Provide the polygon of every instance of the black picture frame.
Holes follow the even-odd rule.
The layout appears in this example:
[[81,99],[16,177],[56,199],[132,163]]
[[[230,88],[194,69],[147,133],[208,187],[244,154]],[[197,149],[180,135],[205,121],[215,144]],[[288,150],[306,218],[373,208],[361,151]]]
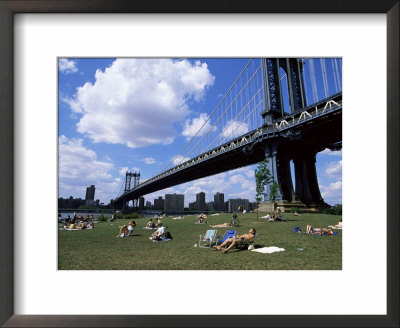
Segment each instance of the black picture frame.
[[[0,0],[0,62],[2,66],[0,77],[0,103],[1,109],[0,132],[0,145],[2,152],[0,159],[0,201],[2,212],[0,223],[0,324],[6,327],[159,327],[165,326],[184,327],[216,326],[223,327],[357,327],[399,327],[399,153],[399,0],[393,0],[263,0],[208,0],[196,1],[174,0],[99,0],[85,1],[63,0],[40,0],[36,1],[24,0]],[[326,315],[300,316],[296,315],[212,316],[195,315],[149,316],[49,315],[14,315],[13,280],[13,215],[14,193],[13,180],[14,173],[13,150],[13,19],[15,13],[130,13],[136,13],[384,13],[387,18],[387,315]]]

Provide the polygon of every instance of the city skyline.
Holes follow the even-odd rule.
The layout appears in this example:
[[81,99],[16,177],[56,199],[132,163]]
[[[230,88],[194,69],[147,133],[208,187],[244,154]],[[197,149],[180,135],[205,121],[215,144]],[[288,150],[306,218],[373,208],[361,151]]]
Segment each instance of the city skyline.
[[[82,194],[88,185],[96,184],[96,193],[101,202],[107,204],[119,194],[127,171],[140,172],[142,182],[160,173],[207,119],[213,109],[249,60],[245,58],[225,59],[214,58],[188,59],[119,59],[61,58],[59,62],[59,197]],[[147,199],[155,199],[161,195],[178,193],[185,195],[185,207],[201,191],[206,192],[206,203],[213,200],[210,195],[218,191],[224,193],[227,198],[247,198],[251,201],[255,199],[255,187],[254,170],[257,165],[252,165],[158,191],[144,196]],[[333,152],[326,150],[317,155],[317,171],[321,192],[325,201],[332,205],[341,202],[341,179],[342,157],[341,152]],[[177,76],[183,77],[177,81]]]

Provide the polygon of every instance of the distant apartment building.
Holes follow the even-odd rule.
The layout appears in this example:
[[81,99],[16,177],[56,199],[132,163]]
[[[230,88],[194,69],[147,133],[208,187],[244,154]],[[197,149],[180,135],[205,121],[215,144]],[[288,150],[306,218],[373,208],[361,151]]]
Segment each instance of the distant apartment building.
[[222,193],[217,192],[214,196],[214,210],[219,211],[225,211],[224,196],[224,194]]
[[85,205],[85,200],[84,200],[80,198],[74,199],[71,195],[69,198],[65,199],[61,197],[62,198],[58,198],[58,208],[64,208],[77,209],[81,206]]
[[214,202],[211,201],[211,202],[206,203],[206,207],[208,211],[212,211],[215,210],[214,206]]
[[205,197],[205,193],[203,192],[199,192],[201,193],[196,194],[196,205],[195,209],[199,211],[204,211],[206,208]]
[[249,200],[247,199],[243,199],[237,198],[239,199],[229,199],[228,202],[228,211],[230,212],[237,211],[240,206],[243,206],[243,209],[247,211],[249,211]]
[[158,199],[154,199],[154,210],[164,210],[165,204],[164,206],[165,202],[164,199],[160,196],[159,195]]
[[189,202],[189,207],[188,205],[189,210],[196,210],[196,202]]
[[90,185],[92,186],[86,188],[85,204],[88,205],[93,205],[94,203],[95,190],[95,186],[94,185]]
[[152,207],[152,205],[150,201],[146,201],[145,208],[147,209],[151,209]]
[[145,201],[144,197],[139,197],[139,210],[143,210],[144,209],[144,205]]
[[165,194],[164,211],[167,212],[173,213],[174,212],[183,212],[184,210],[184,195],[178,194]]

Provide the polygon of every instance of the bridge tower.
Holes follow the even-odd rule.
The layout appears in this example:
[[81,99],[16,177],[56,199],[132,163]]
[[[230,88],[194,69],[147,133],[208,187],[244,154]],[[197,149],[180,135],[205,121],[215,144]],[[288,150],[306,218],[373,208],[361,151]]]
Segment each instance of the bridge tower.
[[[290,136],[287,138],[278,137],[263,145],[265,155],[270,161],[270,170],[279,187],[277,200],[283,203],[300,201],[307,205],[320,205],[324,203],[319,190],[315,166],[315,158],[318,146],[306,142],[302,142],[301,136]],[[276,120],[286,115],[284,109],[283,92],[283,88],[287,88],[287,92],[290,109],[290,113],[296,112],[307,106],[306,102],[303,75],[303,69],[304,63],[302,59],[292,58],[263,58],[262,62],[264,101],[265,107],[261,114],[264,122],[264,126],[272,126]],[[294,191],[290,165],[290,160],[294,161],[296,187]],[[287,75],[287,84],[282,86],[280,72],[282,68]]]
[[[125,180],[124,194],[125,194],[138,185],[139,185],[140,175],[140,173],[138,172],[128,172],[127,170]],[[138,207],[138,199],[133,199],[133,207],[136,208]],[[123,204],[123,210],[127,207],[128,201],[124,201]],[[133,179],[133,186],[131,189],[132,181],[132,177]]]

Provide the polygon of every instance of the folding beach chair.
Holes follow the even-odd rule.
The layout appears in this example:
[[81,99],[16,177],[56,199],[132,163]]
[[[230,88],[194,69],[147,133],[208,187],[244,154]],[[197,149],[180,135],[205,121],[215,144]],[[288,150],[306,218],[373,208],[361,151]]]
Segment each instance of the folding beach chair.
[[221,236],[217,235],[216,238],[216,244],[221,244],[229,238],[233,238],[235,236],[236,232],[236,230],[228,230],[224,233],[226,234],[221,238]]
[[[213,229],[209,229],[204,236],[200,234],[199,247],[211,247],[213,242],[215,242],[217,230]],[[202,244],[203,242],[203,246]]]

